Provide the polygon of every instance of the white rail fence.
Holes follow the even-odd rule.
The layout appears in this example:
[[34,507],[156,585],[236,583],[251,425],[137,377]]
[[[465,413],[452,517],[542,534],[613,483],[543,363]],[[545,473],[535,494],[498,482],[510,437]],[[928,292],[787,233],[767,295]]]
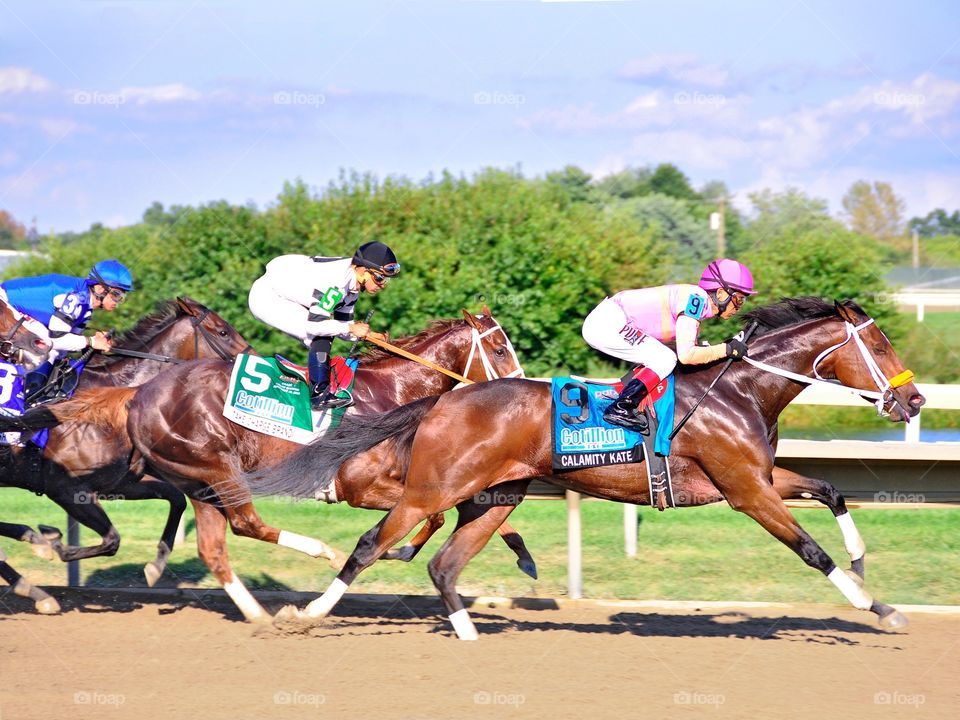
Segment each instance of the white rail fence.
[[[781,439],[778,444],[777,457],[825,458],[830,459],[870,459],[960,460],[960,442],[920,442],[921,413],[906,424],[904,441],[825,440],[821,441]],[[565,492],[568,520],[568,597],[581,598],[583,593],[582,524],[580,513],[581,494],[570,490]],[[835,391],[828,387],[809,387],[795,399],[793,404],[860,407],[870,409],[865,401],[841,391]],[[916,385],[927,401],[924,409],[960,410],[960,385],[920,384]],[[638,505],[624,504],[625,553],[630,557],[636,557],[637,551]]]

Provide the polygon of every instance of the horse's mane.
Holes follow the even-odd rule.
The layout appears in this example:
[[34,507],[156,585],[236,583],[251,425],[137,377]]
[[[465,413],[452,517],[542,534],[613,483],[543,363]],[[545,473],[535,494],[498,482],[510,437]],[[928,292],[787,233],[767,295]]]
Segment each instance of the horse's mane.
[[862,308],[852,300],[844,300],[831,303],[815,296],[806,296],[794,298],[783,298],[778,302],[751,310],[742,314],[741,325],[747,327],[753,322],[757,322],[758,326],[752,337],[757,337],[770,331],[810,320],[821,319],[838,316],[840,307],[850,310],[861,317],[867,317]]
[[[139,320],[135,326],[119,335],[114,341],[114,345],[120,348],[141,350],[150,342],[184,315],[182,310],[177,302],[173,300],[165,300],[157,303],[155,311]],[[94,356],[88,364],[92,366],[105,366],[126,359],[122,356],[110,356],[99,354]]]
[[[448,331],[456,325],[464,322],[459,319],[440,319],[432,322],[425,329],[414,335],[392,340],[391,344],[403,348],[407,348],[423,341],[432,340]],[[380,348],[373,348],[361,354],[359,360],[361,365],[375,363],[388,358],[397,358],[394,354]]]

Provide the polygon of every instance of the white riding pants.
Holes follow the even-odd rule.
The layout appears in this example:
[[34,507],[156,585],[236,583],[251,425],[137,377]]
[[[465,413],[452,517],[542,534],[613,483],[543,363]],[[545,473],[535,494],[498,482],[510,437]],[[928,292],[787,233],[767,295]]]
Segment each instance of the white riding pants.
[[592,347],[602,352],[626,361],[634,365],[642,365],[654,372],[662,379],[667,377],[675,368],[678,356],[673,351],[657,339],[638,330],[630,325],[622,309],[610,297],[603,301],[588,315],[583,324],[582,335],[585,341]]

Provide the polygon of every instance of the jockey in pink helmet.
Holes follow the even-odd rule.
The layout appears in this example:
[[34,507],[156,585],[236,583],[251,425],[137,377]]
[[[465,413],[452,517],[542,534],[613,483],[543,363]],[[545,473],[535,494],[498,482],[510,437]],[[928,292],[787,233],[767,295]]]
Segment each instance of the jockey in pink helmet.
[[[637,409],[642,399],[673,371],[678,360],[684,364],[705,364],[724,358],[741,359],[748,353],[745,344],[735,337],[716,345],[697,345],[700,323],[704,319],[716,316],[726,319],[738,312],[748,296],[755,293],[752,275],[748,268],[735,260],[721,259],[710,263],[704,270],[697,285],[677,284],[649,288],[625,290],[603,300],[587,317],[582,328],[583,337],[590,346],[609,355],[625,360],[636,366],[618,398],[603,415],[607,422],[637,430],[646,430],[645,418]],[[676,353],[663,343],[676,341]]]

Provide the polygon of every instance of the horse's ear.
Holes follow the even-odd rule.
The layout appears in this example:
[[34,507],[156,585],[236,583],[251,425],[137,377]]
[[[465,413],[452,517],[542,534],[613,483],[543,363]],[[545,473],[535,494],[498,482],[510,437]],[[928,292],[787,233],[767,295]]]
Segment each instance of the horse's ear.
[[483,315],[488,317],[492,317],[492,313],[489,307],[485,304],[482,308],[481,312],[482,312]]
[[859,324],[861,320],[855,311],[847,305],[846,301],[835,301],[835,307],[840,317],[854,325]]
[[184,296],[182,297],[177,297],[176,302],[178,306],[184,314],[191,315],[196,315],[196,303],[189,297]]
[[478,330],[482,330],[483,329],[480,323],[476,317],[467,310],[463,308],[462,312],[465,320],[471,327],[473,327]]

